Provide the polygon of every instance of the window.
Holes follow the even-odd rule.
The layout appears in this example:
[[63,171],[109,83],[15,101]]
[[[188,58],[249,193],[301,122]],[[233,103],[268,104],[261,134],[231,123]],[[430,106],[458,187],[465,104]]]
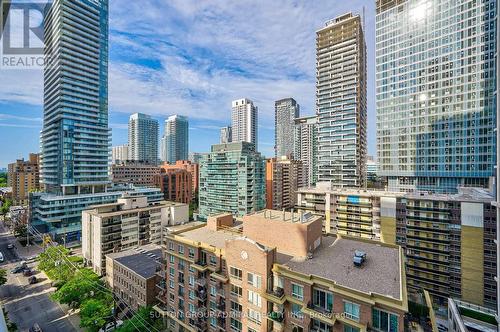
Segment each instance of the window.
[[189,299],[193,300],[195,296],[194,290],[189,290]]
[[247,278],[248,284],[249,284],[256,288],[260,288],[261,286],[261,276],[256,274],[250,273],[251,272],[247,273]]
[[182,245],[178,245],[178,250],[179,254],[184,254],[184,246]]
[[378,309],[372,309],[372,313],[373,327],[379,331],[390,332],[398,332],[398,316]]
[[242,305],[236,302],[232,301],[231,302],[231,309],[232,311],[240,313],[242,310]]
[[333,307],[333,294],[320,289],[313,289],[313,305],[317,308],[319,308],[327,311],[331,311]]
[[189,303],[188,307],[190,312],[195,312],[195,308],[194,304],[190,303]]
[[193,274],[192,276],[191,273],[188,278],[188,282],[190,286],[193,286],[195,282],[195,278]]
[[169,250],[173,251],[174,249],[174,243],[173,242],[169,242]]
[[170,263],[175,263],[175,257],[172,255],[170,255]]
[[172,267],[170,267],[169,270],[169,275],[171,276],[175,276],[175,269]]
[[169,280],[169,287],[172,289],[174,289],[174,281],[173,280]]
[[360,332],[359,328],[355,327],[345,324],[344,325],[344,332]]
[[216,296],[217,292],[216,287],[214,286],[210,286],[210,295],[212,296]]
[[214,266],[218,263],[217,262],[216,256],[211,255],[209,259],[209,261],[210,265]]
[[302,320],[303,318],[303,314],[301,310],[301,305],[293,303],[292,302],[291,310],[291,314],[294,318]]
[[260,313],[252,309],[248,309],[248,319],[254,323],[260,325],[261,323],[261,317]]
[[188,251],[189,258],[194,258],[195,254],[195,252],[193,248],[189,248]]
[[213,327],[217,327],[217,321],[216,317],[210,317],[209,320],[211,326]]
[[303,300],[303,286],[302,286],[295,284],[292,283],[292,297],[296,298],[300,300]]
[[360,307],[359,305],[351,302],[345,301],[344,304],[344,312],[346,317],[353,320],[359,321]]
[[230,267],[230,276],[235,279],[240,280],[242,280],[242,270],[238,269],[234,267]]
[[242,331],[242,323],[239,321],[233,318],[230,319],[230,324],[231,330],[236,331]]
[[332,330],[331,326],[325,323],[315,319],[312,319],[312,323],[313,329],[319,332],[327,332],[332,331]]
[[231,294],[235,296],[240,297],[242,296],[242,288],[235,285],[231,284]]
[[248,301],[256,306],[261,307],[261,298],[260,294],[257,293],[253,291],[249,290],[248,291]]

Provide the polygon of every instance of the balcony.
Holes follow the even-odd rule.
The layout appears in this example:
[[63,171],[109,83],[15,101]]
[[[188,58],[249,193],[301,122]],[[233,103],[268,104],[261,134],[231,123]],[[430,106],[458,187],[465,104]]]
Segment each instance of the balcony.
[[312,317],[325,323],[333,326],[335,324],[336,320],[335,316],[332,312],[332,309],[329,310],[325,308],[314,305],[311,301],[306,306],[302,308],[302,312]]
[[195,284],[202,287],[206,287],[207,283],[206,279],[204,278],[198,278],[195,280]]
[[276,287],[272,289],[267,289],[263,296],[267,299],[275,303],[282,304],[285,302],[284,289],[280,287]]
[[214,272],[210,274],[210,276],[215,279],[218,280],[223,283],[227,283],[229,279],[222,273],[223,272],[219,270]]
[[191,268],[192,267],[197,270],[203,272],[207,270],[208,268],[207,262],[205,261],[196,261],[196,262],[191,264]]
[[161,280],[155,285],[159,288],[163,290],[166,290],[166,280],[164,279]]
[[268,318],[276,322],[281,323],[284,321],[284,312],[272,311],[268,313]]
[[200,300],[202,301],[206,301],[207,297],[207,293],[204,289],[202,290],[196,290],[195,293],[195,297]]

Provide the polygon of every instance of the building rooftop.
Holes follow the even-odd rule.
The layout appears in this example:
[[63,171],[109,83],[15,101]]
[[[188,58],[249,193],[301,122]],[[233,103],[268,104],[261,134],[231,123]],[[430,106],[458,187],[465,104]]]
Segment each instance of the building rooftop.
[[150,244],[116,253],[105,255],[144,278],[148,279],[154,276],[158,265],[158,261],[162,256],[161,246],[153,244]]
[[307,224],[312,222],[318,219],[322,219],[322,217],[313,214],[309,212],[293,212],[274,210],[269,209],[265,209],[251,214],[246,215],[245,218],[264,218],[270,221],[278,221],[294,223]]
[[225,247],[225,242],[228,240],[233,240],[242,236],[242,235],[237,228],[233,229],[228,228],[227,230],[211,230],[206,226],[186,231],[186,232],[176,235],[182,237],[195,242],[199,242],[221,249]]
[[[321,245],[314,252],[312,258],[304,259],[299,259],[283,254],[278,254],[278,262],[291,270],[307,275],[312,275],[334,281],[338,285],[350,288],[367,293],[375,293],[397,299],[401,299],[401,263],[400,248],[377,243],[330,236],[323,236]],[[356,250],[366,252],[366,260],[361,267],[354,266],[353,259]]]

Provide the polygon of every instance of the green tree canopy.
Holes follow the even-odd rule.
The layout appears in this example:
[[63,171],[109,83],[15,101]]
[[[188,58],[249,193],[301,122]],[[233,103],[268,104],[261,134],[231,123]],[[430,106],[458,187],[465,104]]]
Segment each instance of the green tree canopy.
[[80,270],[59,289],[54,293],[53,298],[61,303],[70,304],[74,302],[79,306],[86,298],[96,295],[102,292],[100,286],[104,287],[103,283],[93,271],[89,269],[84,268]]
[[81,319],[80,326],[85,328],[91,332],[95,332],[99,330],[108,320],[111,316],[112,304],[102,300],[92,298],[87,300],[82,303],[80,310],[80,315]]
[[61,246],[53,247],[49,245],[39,256],[39,268],[45,272],[51,280],[59,280],[65,282],[69,280],[74,274],[74,269],[67,261],[69,254],[69,250]]

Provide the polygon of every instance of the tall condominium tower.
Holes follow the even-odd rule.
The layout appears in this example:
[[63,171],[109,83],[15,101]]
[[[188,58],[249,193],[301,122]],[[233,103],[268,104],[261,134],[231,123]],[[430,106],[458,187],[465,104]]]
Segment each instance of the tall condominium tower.
[[230,126],[225,126],[227,127],[222,127],[220,130],[220,144],[231,143],[232,141],[232,127]]
[[388,187],[392,190],[426,190],[438,192],[457,192],[457,186],[487,186],[494,173],[496,158],[495,144],[496,106],[495,81],[496,73],[495,54],[497,43],[496,19],[497,1],[489,0],[480,1],[468,0],[458,2],[451,0],[406,1],[378,0],[376,4],[376,81],[377,139],[379,174],[388,178]]
[[304,186],[305,177],[303,176],[304,168],[304,163],[299,160],[293,160],[289,159],[285,156],[267,159],[266,164],[266,208],[269,209],[281,210],[294,208],[297,202],[297,190]]
[[261,210],[265,207],[265,160],[260,153],[256,152],[254,144],[246,142],[232,142],[234,143],[212,145],[211,152],[203,155],[200,161],[199,194],[199,218],[203,220],[212,215],[229,212],[236,216],[240,216]]
[[366,174],[365,166],[367,150],[366,139],[367,124],[366,49],[361,17],[350,12],[327,22],[324,27],[316,32],[316,42],[317,52],[316,103],[318,119],[318,181],[330,181],[334,186],[345,187],[355,187],[364,186]]
[[129,150],[128,144],[122,144],[124,145],[114,146],[112,148],[112,164],[120,163],[129,160],[128,154]]
[[257,151],[258,133],[258,109],[251,100],[245,98],[243,99],[239,99],[232,102],[232,142],[238,142],[243,141],[255,144],[255,147]]
[[298,103],[292,98],[285,98],[287,99],[282,99],[275,102],[275,157],[288,156],[293,156],[294,148],[294,133],[295,119],[299,117],[300,107]]
[[130,116],[128,127],[128,138],[129,154],[128,156],[130,160],[142,161],[152,163],[158,163],[158,136],[159,126],[158,121],[143,113],[135,113]]
[[301,160],[304,166],[303,177],[302,185],[313,186],[317,181],[317,159],[318,143],[317,136],[318,132],[317,123],[317,116],[309,116],[295,119],[294,148],[294,159]]
[[74,194],[92,192],[104,192],[108,179],[109,143],[110,135],[108,124],[108,0],[67,0],[55,0],[49,8],[44,22],[45,36],[45,56],[52,61],[44,68],[44,111],[43,128],[41,134],[41,152],[42,156],[41,179],[46,191],[51,193]]
[[172,164],[179,160],[188,160],[189,140],[189,126],[187,117],[178,115],[172,115],[165,122],[165,133],[162,139],[162,160]]

